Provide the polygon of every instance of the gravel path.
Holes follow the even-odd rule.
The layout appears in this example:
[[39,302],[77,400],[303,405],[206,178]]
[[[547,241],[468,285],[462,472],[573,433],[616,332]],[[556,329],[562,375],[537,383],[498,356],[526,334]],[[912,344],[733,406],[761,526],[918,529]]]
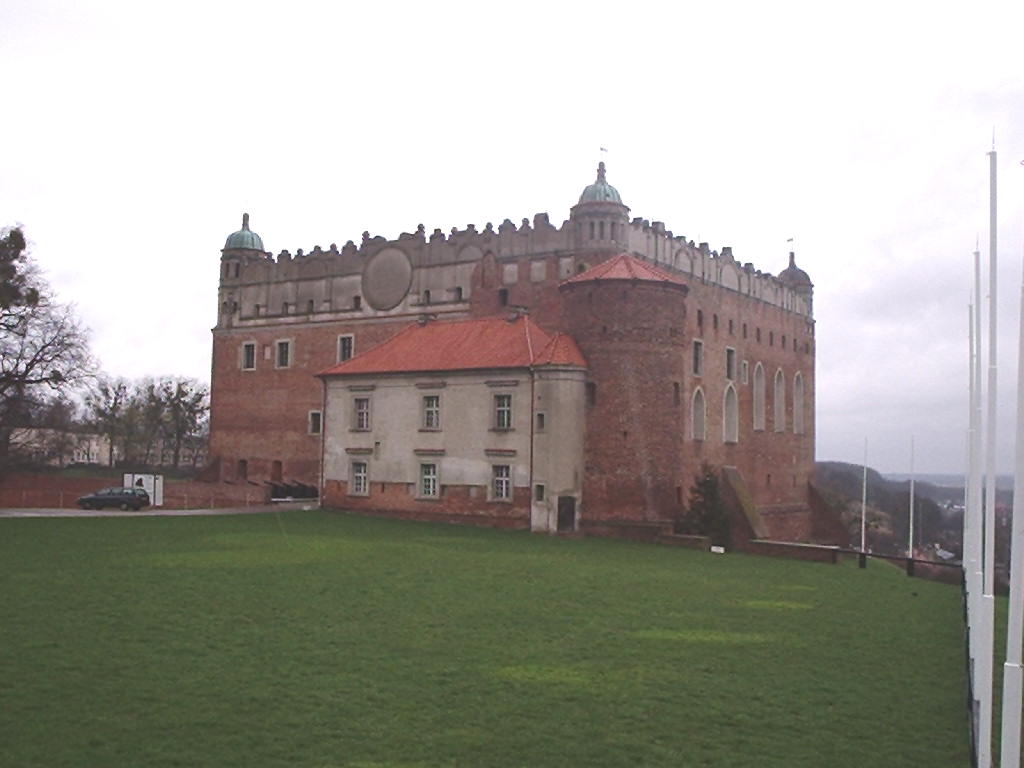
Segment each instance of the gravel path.
[[134,517],[163,516],[170,517],[185,516],[263,514],[280,511],[314,509],[319,507],[317,500],[306,500],[304,501],[283,502],[270,505],[243,507],[231,507],[207,509],[176,509],[148,508],[140,511],[98,510],[83,510],[75,508],[52,509],[40,508],[18,508],[0,509],[0,518],[9,517]]

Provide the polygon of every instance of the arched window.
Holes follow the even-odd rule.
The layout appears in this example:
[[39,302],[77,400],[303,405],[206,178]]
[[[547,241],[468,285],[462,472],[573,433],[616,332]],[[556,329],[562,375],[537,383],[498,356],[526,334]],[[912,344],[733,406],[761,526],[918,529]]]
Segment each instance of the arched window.
[[784,432],[786,428],[785,376],[780,368],[775,375],[774,388],[774,432]]
[[759,361],[755,367],[753,385],[753,430],[762,432],[765,428],[765,375],[763,366]]
[[705,440],[706,405],[704,394],[699,387],[694,392],[691,403],[691,436],[693,440]]
[[723,419],[723,438],[726,443],[737,443],[739,435],[738,414],[738,400],[735,387],[730,383],[726,388],[724,396]]
[[797,434],[803,434],[805,430],[804,423],[804,384],[802,374],[798,371],[794,377],[793,400],[793,431]]

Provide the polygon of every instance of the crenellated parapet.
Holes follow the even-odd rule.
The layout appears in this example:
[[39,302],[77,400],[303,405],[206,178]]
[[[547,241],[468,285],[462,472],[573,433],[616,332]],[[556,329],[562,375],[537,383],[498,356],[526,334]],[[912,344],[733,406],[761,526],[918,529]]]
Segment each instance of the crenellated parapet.
[[[521,280],[531,281],[542,271],[546,279],[564,280],[577,270],[619,253],[628,253],[696,281],[730,290],[812,320],[812,287],[809,278],[792,262],[778,277],[737,260],[729,246],[716,250],[668,230],[663,222],[631,218],[617,191],[607,183],[602,163],[595,183],[587,187],[568,219],[555,227],[547,213],[538,213],[517,225],[507,217],[496,227],[489,221],[480,230],[473,223],[446,233],[436,228],[428,235],[423,224],[392,239],[364,232],[358,245],[350,239],[341,247],[282,250],[275,256],[262,249],[262,240],[249,230],[247,214],[240,231],[230,236],[222,252],[220,291],[220,323],[260,322],[260,318],[316,315],[324,319],[416,313],[429,305],[432,309],[465,311],[474,289],[473,273],[486,257],[494,258],[505,285]],[[530,265],[548,260],[554,267],[537,270],[512,266],[521,260]]]

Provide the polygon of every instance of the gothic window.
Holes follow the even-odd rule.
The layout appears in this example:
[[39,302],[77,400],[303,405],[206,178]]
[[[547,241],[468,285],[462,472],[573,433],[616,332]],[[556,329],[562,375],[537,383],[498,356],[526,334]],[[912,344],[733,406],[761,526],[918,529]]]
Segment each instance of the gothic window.
[[698,387],[694,392],[691,403],[691,436],[693,440],[705,440],[706,403],[704,395],[702,390]]
[[804,434],[804,384],[802,374],[798,372],[794,376],[793,395],[793,431],[797,434]]
[[726,443],[734,443],[738,442],[739,433],[738,416],[738,400],[736,391],[734,386],[730,383],[726,388],[724,396],[723,419],[723,438]]
[[766,393],[765,378],[765,373],[762,365],[759,361],[755,366],[753,382],[753,430],[762,432],[765,428],[765,397]]
[[776,374],[774,384],[774,432],[784,432],[786,428],[786,418],[785,377],[780,368]]

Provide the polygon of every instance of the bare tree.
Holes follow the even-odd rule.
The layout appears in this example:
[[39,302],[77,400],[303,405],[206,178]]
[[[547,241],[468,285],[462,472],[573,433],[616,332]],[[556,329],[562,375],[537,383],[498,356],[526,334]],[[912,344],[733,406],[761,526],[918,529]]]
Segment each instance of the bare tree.
[[128,427],[126,423],[130,397],[129,383],[125,379],[100,376],[86,396],[85,403],[89,419],[96,430],[108,439],[108,466],[114,466],[115,444],[127,434]]
[[0,293],[0,468],[6,467],[12,428],[31,402],[43,399],[41,392],[56,393],[69,390],[93,373],[93,363],[88,347],[88,335],[71,306],[55,301],[45,282],[24,255],[24,238],[14,238],[14,232],[20,237],[20,230],[10,230],[0,241],[0,271],[13,274],[14,286],[5,285]]

